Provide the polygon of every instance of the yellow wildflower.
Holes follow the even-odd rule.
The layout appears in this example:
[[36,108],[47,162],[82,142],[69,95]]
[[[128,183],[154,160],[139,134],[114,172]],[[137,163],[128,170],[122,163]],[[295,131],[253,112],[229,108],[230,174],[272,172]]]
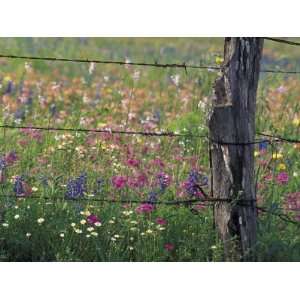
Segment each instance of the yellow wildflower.
[[283,158],[283,154],[281,153],[274,153],[272,156],[273,159],[279,159]]
[[300,124],[300,119],[298,118],[294,118],[292,122],[294,126],[299,126]]
[[284,163],[280,163],[277,167],[279,171],[286,170],[286,165]]
[[215,61],[217,65],[221,65],[223,63],[224,59],[221,57],[217,56],[215,60]]

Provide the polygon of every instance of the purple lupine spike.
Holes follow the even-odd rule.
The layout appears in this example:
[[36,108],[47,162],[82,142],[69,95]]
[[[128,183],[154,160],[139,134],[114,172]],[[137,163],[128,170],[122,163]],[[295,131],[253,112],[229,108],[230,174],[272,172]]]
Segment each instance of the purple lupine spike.
[[14,188],[15,189],[13,189],[16,195],[17,196],[21,196],[25,194],[24,183],[24,181],[22,177],[21,176],[17,176],[15,179]]

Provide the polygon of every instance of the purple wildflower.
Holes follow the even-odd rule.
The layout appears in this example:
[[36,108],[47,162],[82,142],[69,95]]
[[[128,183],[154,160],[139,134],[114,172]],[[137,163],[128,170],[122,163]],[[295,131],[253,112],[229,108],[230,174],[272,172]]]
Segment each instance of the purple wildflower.
[[170,185],[170,176],[167,174],[163,172],[160,172],[157,176],[158,182],[161,192],[164,192],[166,188]]
[[71,199],[77,199],[83,197],[84,197],[84,193],[87,192],[87,175],[86,173],[82,173],[80,176],[74,179],[70,179],[67,184],[66,198]]
[[207,185],[208,179],[207,177],[202,175],[196,170],[191,170],[188,177],[187,181],[184,182],[184,187],[187,193],[190,197],[198,197],[203,196],[199,188],[199,186],[202,186]]

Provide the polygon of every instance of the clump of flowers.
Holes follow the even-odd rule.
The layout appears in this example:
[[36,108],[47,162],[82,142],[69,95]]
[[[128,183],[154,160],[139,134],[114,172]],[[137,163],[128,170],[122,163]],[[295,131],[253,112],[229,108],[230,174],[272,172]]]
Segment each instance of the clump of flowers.
[[143,203],[139,205],[136,209],[136,213],[141,214],[148,214],[153,212],[155,208],[156,207],[152,204],[148,203]]
[[83,197],[85,192],[87,192],[87,177],[86,173],[82,173],[80,176],[74,179],[70,179],[67,184],[67,190],[65,195],[67,199],[77,199]]

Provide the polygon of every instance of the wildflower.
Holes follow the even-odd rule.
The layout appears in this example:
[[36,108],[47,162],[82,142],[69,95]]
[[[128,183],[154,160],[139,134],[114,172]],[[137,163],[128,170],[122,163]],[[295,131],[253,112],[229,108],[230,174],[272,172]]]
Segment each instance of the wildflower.
[[175,247],[174,244],[170,243],[165,243],[164,245],[164,249],[168,251],[170,251],[174,250]]
[[84,225],[85,223],[86,225],[86,220],[82,219],[80,222],[80,224]]
[[124,176],[114,176],[112,179],[112,183],[114,187],[120,189],[124,187],[126,185],[127,181],[126,177]]
[[[13,151],[9,152],[8,154],[6,154],[4,158],[6,163],[8,164],[6,165],[11,165],[18,160],[18,156],[17,156],[15,151]],[[1,166],[1,162],[0,164]]]
[[95,215],[94,214],[90,214],[87,218],[87,222],[90,224],[94,224],[95,225],[96,223],[100,223],[101,225],[101,222],[99,218]]
[[99,194],[103,191],[103,187],[105,182],[104,183],[104,179],[100,178],[99,177],[96,181],[96,185],[94,191],[95,194]]
[[18,215],[17,213],[14,217],[14,219],[19,219],[20,217],[19,213]]
[[0,157],[0,171],[6,170],[4,169],[7,167],[7,163],[4,157]]
[[89,237],[92,235],[88,234],[86,236],[87,238],[91,238]]
[[254,157],[255,157],[259,156],[260,152],[258,151],[254,151]]
[[38,191],[38,188],[36,187],[32,187],[32,191],[34,192]]
[[133,167],[138,167],[140,163],[140,161],[136,159],[132,158],[129,158],[127,161],[127,165]]
[[151,234],[154,232],[150,229],[149,229],[145,231],[147,232],[145,233]]
[[113,220],[109,220],[108,223],[110,224],[114,224],[116,222]]
[[167,221],[164,219],[160,217],[156,218],[156,223],[160,225],[167,225]]
[[64,233],[60,233],[60,237],[63,238],[64,238],[65,234],[64,236]]
[[215,61],[217,65],[221,65],[223,62],[225,60],[221,57],[217,56],[215,59]]
[[96,236],[98,236],[98,233],[96,232],[92,232],[91,235]]
[[77,225],[75,223],[71,223],[71,226],[74,227]]
[[120,235],[116,234],[113,236],[117,239],[120,238]]
[[282,184],[287,184],[289,180],[288,174],[286,172],[282,172],[278,174],[276,178],[277,183]]
[[172,83],[176,86],[180,85],[179,84],[180,79],[180,75],[178,74],[174,75],[171,75],[170,78]]
[[274,153],[272,156],[273,159],[279,159],[283,158],[283,154],[281,153]]
[[30,238],[29,237],[33,234],[29,233],[26,233],[26,237]]
[[87,192],[87,177],[86,173],[82,173],[80,176],[74,179],[70,179],[67,184],[66,198],[71,199],[77,199],[83,197],[85,192]]
[[138,224],[138,222],[134,220],[130,221],[131,224]]
[[83,215],[88,216],[92,214],[87,210],[85,211],[80,211],[80,214]]
[[90,75],[92,75],[95,69],[95,65],[96,66],[94,62],[91,62],[89,66],[89,70],[88,71]]
[[93,224],[97,227],[99,227],[103,225],[99,222],[97,222]]
[[280,163],[277,167],[277,168],[279,171],[286,170],[286,165],[284,163]]
[[157,198],[157,192],[153,191],[150,191],[148,195],[147,202],[148,203],[152,204],[156,203],[158,199]]
[[82,230],[78,229],[74,229],[75,233],[80,234],[82,233]]
[[130,241],[133,241],[135,239],[132,237],[130,237]]
[[112,237],[111,236],[111,241],[116,241],[116,238]]
[[129,216],[134,212],[131,210],[127,211],[123,211],[122,213],[124,214],[122,215]]
[[298,118],[294,118],[292,122],[294,126],[299,126],[300,124],[300,119]]
[[185,189],[187,193],[190,197],[199,197],[203,196],[202,192],[200,191],[199,186],[207,185],[208,179],[207,177],[202,175],[196,170],[191,170],[189,174],[188,178],[183,184]]
[[262,141],[264,142],[260,142],[258,146],[259,147],[259,151],[266,151],[267,150],[268,142],[266,141]]
[[7,228],[8,226],[9,228],[9,224],[7,223],[3,223],[2,226]]
[[134,247],[131,246],[130,245],[128,249],[131,251],[134,250]]
[[165,189],[169,186],[171,179],[170,181],[170,176],[167,174],[163,172],[160,172],[157,176],[159,186],[161,191],[165,191]]
[[45,220],[44,218],[39,218],[37,221],[38,224],[42,224]]
[[140,214],[144,214],[143,213],[147,214],[153,212],[155,208],[154,205],[147,203],[143,203],[141,204],[136,208],[136,212]]
[[94,229],[93,227],[89,227],[88,226],[87,231],[91,232],[95,230]]
[[28,196],[30,195],[32,191],[30,187],[25,183],[23,178],[19,176],[16,176],[14,184],[14,191],[17,197],[18,196]]

